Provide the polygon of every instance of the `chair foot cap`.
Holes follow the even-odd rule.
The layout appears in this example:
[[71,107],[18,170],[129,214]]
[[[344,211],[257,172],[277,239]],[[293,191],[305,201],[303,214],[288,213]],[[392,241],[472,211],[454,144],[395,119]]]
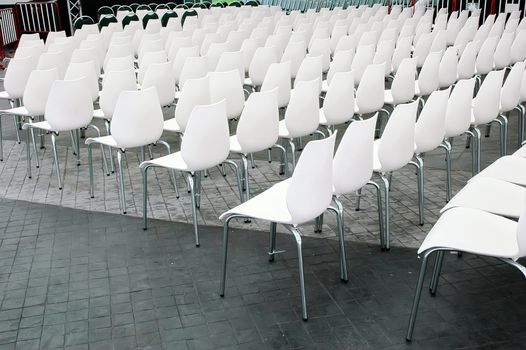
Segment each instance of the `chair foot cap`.
[[143,231],[147,231],[147,227],[143,227]]
[[218,295],[222,298],[224,298],[224,294],[219,293],[221,294]]
[[18,144],[21,144],[21,141],[17,141]]
[[348,283],[349,280],[348,279],[340,278],[341,282],[346,283]]
[[195,247],[196,246],[198,249],[200,247],[200,243],[196,243]]
[[413,341],[411,339],[407,338],[406,337],[406,342],[410,343]]
[[355,210],[356,212],[360,211],[360,208],[356,208]]
[[90,196],[91,199],[94,199],[94,196]]
[[279,172],[279,175],[285,175],[285,173],[283,172]]
[[36,166],[37,170],[39,167],[40,166]]
[[62,187],[59,187],[59,190],[62,190]]
[[124,210],[123,214],[127,214],[126,210],[125,212]]
[[302,318],[303,322],[307,322],[308,320],[308,318]]

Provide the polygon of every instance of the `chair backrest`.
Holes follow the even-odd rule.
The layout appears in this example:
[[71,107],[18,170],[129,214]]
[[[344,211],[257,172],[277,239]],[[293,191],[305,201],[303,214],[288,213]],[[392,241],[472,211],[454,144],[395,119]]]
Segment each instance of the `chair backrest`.
[[190,57],[199,57],[199,50],[198,46],[190,46],[188,47],[182,47],[178,50],[176,55],[174,59],[173,58],[172,70],[175,80],[178,85],[181,74],[183,68],[187,58]]
[[439,88],[439,75],[440,63],[442,55],[441,51],[437,52],[431,52],[426,59],[423,65],[418,78],[418,86],[420,91],[420,95],[428,95]]
[[134,69],[134,60],[132,56],[130,55],[131,56],[116,57],[108,60],[105,69],[104,81],[107,73],[111,71],[116,71],[123,70]]
[[379,160],[382,172],[389,172],[399,169],[409,163],[414,154],[415,125],[418,106],[418,101],[406,104],[400,104],[396,106],[389,118],[382,135],[378,151]]
[[63,52],[57,52],[53,53],[44,53],[40,56],[38,60],[37,69],[42,70],[46,70],[56,68],[59,74],[59,78],[61,79],[63,78],[67,68],[68,62],[62,53]]
[[195,171],[204,170],[220,164],[226,160],[230,151],[229,136],[229,132],[226,108],[227,110],[226,101],[222,100],[213,104],[196,106],[191,113],[186,128],[181,144],[181,155],[186,164],[189,171]]
[[505,80],[501,90],[500,111],[501,113],[508,112],[514,109],[520,102],[520,89],[522,82],[525,69],[525,62],[518,62],[514,64]]
[[346,35],[341,37],[338,41],[334,50],[335,53],[339,51],[342,51],[351,50],[355,51],[358,44],[356,40],[353,36],[350,35]]
[[94,46],[89,48],[80,48],[73,51],[70,62],[71,63],[92,62],[94,66],[95,72],[100,76],[101,69],[101,65],[98,54],[97,50]]
[[500,39],[496,47],[494,55],[494,69],[502,69],[507,67],[511,62],[511,46],[512,46],[515,34],[513,31],[509,33],[504,33]]
[[162,63],[167,62],[167,56],[164,50],[156,51],[147,52],[143,55],[142,59],[139,63],[139,67],[137,77],[139,84],[142,84],[145,74],[150,65],[158,63]]
[[279,62],[279,55],[277,47],[260,47],[256,49],[254,54],[249,67],[248,74],[252,82],[256,86],[261,86],[267,71],[271,64]]
[[172,74],[172,69],[169,61],[162,63],[154,63],[149,66],[145,74],[142,84],[142,89],[146,89],[150,87],[155,86],[157,90],[157,94],[159,98],[159,102],[161,106],[167,106],[172,104],[175,99],[175,80]]
[[96,101],[99,96],[99,89],[98,74],[96,73],[94,64],[91,60],[86,62],[70,63],[68,67],[65,75],[63,80],[75,80],[81,78],[85,78],[84,81],[87,85],[88,90],[90,94],[92,101]]
[[184,64],[179,77],[179,81],[178,85],[180,90],[182,90],[185,83],[188,79],[195,79],[203,77],[208,73],[208,63],[206,57],[194,56],[196,57],[187,57]]
[[523,75],[523,77],[520,90],[520,101],[521,103],[526,102],[526,70]]
[[53,83],[49,93],[44,115],[53,130],[58,132],[74,130],[89,125],[93,116],[93,103],[84,77],[76,80],[55,80]]
[[446,51],[445,50],[447,46],[447,32],[444,30],[439,30],[435,35],[432,44],[430,48],[430,52],[442,51]]
[[520,217],[519,218],[517,226],[517,235],[518,251],[517,258],[522,257],[526,255],[526,204]]
[[432,43],[433,33],[426,33],[422,34],[415,46],[413,53],[413,57],[417,58],[417,67],[422,67],[427,57],[430,52]]
[[352,71],[345,72],[339,72],[335,73],[325,97],[322,109],[325,117],[329,125],[336,125],[344,123],[348,121],[353,117],[354,113],[355,100],[354,93],[354,80]]
[[269,91],[277,89],[277,97],[279,109],[287,106],[289,102],[291,93],[291,64],[289,60],[285,62],[277,63],[272,63],[269,67],[265,76],[265,78],[261,87],[261,92]]
[[102,88],[100,96],[99,104],[106,119],[111,119],[113,115],[117,101],[122,91],[133,91],[137,90],[137,87],[134,69],[130,68],[126,70],[111,70],[105,73],[103,88]]
[[238,71],[241,83],[244,84],[245,70],[244,72],[243,57],[241,51],[232,51],[228,52],[223,52],[220,56],[214,71],[220,72],[229,71],[234,69]]
[[392,58],[395,46],[395,42],[394,39],[384,40],[379,42],[372,63],[375,64],[385,63],[384,67],[385,69],[385,77],[389,76],[393,72],[392,63]]
[[33,70],[28,79],[24,92],[23,99],[23,103],[30,116],[42,116],[45,112],[45,108],[50,90],[53,82],[59,78],[57,69],[54,68],[49,70]]
[[333,156],[336,133],[327,138],[316,141],[309,142],[305,147],[294,171],[288,189],[286,199],[287,206],[291,217],[291,223],[296,225],[309,221],[317,217],[326,210],[332,200],[333,190]]
[[330,38],[317,38],[319,39],[314,39],[310,47],[309,51],[309,55],[314,56],[322,55],[322,71],[327,72],[329,68],[331,60],[331,55]]
[[358,46],[355,56],[352,63],[351,68],[354,74],[354,81],[356,87],[359,83],[366,68],[370,64],[371,64],[374,58],[375,50],[375,45],[367,45],[365,46]]
[[356,103],[360,114],[366,114],[378,111],[383,106],[384,102],[385,78],[384,74],[385,70],[385,63],[373,65],[367,66],[356,92]]
[[415,153],[423,153],[431,151],[437,148],[444,139],[446,119],[446,113],[448,105],[448,100],[450,92],[450,88],[442,90],[434,91],[429,97],[420,113],[418,120],[415,127]]
[[150,144],[159,140],[163,131],[163,115],[155,87],[151,87],[140,91],[124,91],[120,94],[116,103],[111,125],[111,133],[116,143],[118,148],[125,149],[143,146]]
[[459,79],[470,79],[475,73],[475,65],[479,48],[481,43],[478,41],[470,41],[466,46],[458,62],[457,70]]
[[350,124],[341,140],[333,160],[333,177],[334,195],[340,195],[349,194],[363,187],[371,178],[373,171],[373,161],[374,135],[377,118],[377,113],[371,118],[360,121],[354,121]]
[[207,76],[196,79],[188,79],[185,84],[185,88],[181,92],[181,94],[175,108],[175,118],[183,133],[186,128],[191,113],[195,106],[202,105],[207,105],[211,103],[210,90],[210,78]]
[[445,138],[460,136],[468,130],[471,124],[471,117],[473,96],[475,85],[475,78],[468,79],[463,79],[458,81],[455,86],[449,97],[446,115]]
[[393,99],[393,104],[396,105],[402,103],[406,103],[412,100],[415,94],[415,87],[416,65],[416,58],[409,58],[409,57],[402,60],[396,73],[391,86],[391,92]]
[[[351,70],[352,62],[354,55],[354,50],[349,50],[345,51],[339,51],[335,53],[333,60],[330,65],[329,71],[327,73],[327,83],[330,85],[333,77],[336,73],[349,71]],[[354,84],[354,77],[353,82]]]
[[477,74],[486,74],[490,72],[494,67],[494,55],[499,39],[498,37],[494,36],[492,37],[488,37],[482,44],[479,50],[476,61],[476,70]]
[[411,57],[411,52],[413,36],[406,36],[404,37],[400,37],[397,42],[393,53],[392,60],[393,72],[397,72],[401,63],[403,59]]
[[303,61],[299,69],[294,82],[294,87],[296,87],[299,82],[306,81],[310,81],[314,79],[318,79],[319,83],[319,91],[321,91],[322,67],[323,63],[323,59],[322,55],[313,56],[307,55]]
[[320,86],[319,78],[309,81],[301,81],[296,83],[291,95],[291,98],[285,114],[285,124],[291,138],[308,135],[316,130],[319,124],[319,84]]
[[279,120],[278,99],[278,89],[275,88],[267,91],[258,92],[251,94],[247,100],[239,121],[237,128],[236,136],[242,150],[245,154],[262,151],[271,147],[278,141]]
[[504,75],[504,70],[500,70],[498,71],[492,71],[487,74],[473,102],[473,115],[474,119],[471,123],[475,125],[486,124],[498,117],[500,109],[500,101],[501,95],[500,93],[502,86]]
[[106,71],[106,67],[109,60],[113,58],[119,57],[123,57],[134,56],[134,51],[132,45],[128,44],[123,44],[125,45],[114,45],[109,48],[106,54],[104,61],[103,67],[104,71]]
[[291,67],[291,77],[295,78],[300,67],[302,62],[306,55],[306,45],[305,41],[298,41],[292,42],[291,40],[286,47],[282,56],[281,61],[282,62],[290,61]]
[[176,58],[178,53],[180,49],[184,47],[189,47],[196,46],[198,47],[197,52],[198,50],[198,56],[200,52],[199,50],[199,46],[195,45],[193,45],[191,37],[187,36],[183,36],[181,37],[173,37],[167,50],[169,59],[172,60]]
[[228,119],[236,118],[240,116],[243,109],[245,100],[243,87],[241,82],[239,79],[239,74],[237,69],[224,72],[212,72],[208,73],[210,80],[210,95],[212,104],[224,100],[226,101],[226,110]]
[[18,98],[22,98],[28,79],[31,73],[36,67],[38,58],[30,56],[31,57],[25,57],[15,58],[11,59],[7,68],[5,75],[4,84],[4,88],[11,98],[17,99]]
[[439,69],[439,87],[444,88],[448,87],[452,85],[457,81],[458,71],[458,51],[456,47],[448,47],[445,52],[441,59]]
[[514,63],[526,60],[526,29],[525,29],[518,31],[512,44],[510,50],[510,54],[511,62]]

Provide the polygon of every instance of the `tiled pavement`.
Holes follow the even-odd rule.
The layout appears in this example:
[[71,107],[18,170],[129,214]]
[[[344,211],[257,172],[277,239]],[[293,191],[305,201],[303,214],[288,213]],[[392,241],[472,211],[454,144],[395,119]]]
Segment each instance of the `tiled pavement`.
[[396,247],[387,253],[381,253],[376,244],[346,242],[351,264],[349,284],[339,282],[337,243],[332,240],[309,238],[304,239],[307,297],[310,316],[308,322],[301,321],[298,291],[295,246],[290,236],[278,234],[278,248],[288,250],[269,264],[265,252],[268,237],[264,233],[237,229],[232,232],[226,295],[223,299],[217,295],[220,259],[221,228],[213,226],[202,226],[202,246],[194,247],[190,224],[154,220],[149,231],[143,231],[137,218],[3,199],[0,204],[0,349],[228,349],[448,349],[453,348],[520,349],[526,344],[526,289],[519,273],[511,267],[491,260],[465,255],[461,258],[448,254],[437,296],[423,295],[414,341],[407,345],[404,338],[419,263],[413,249]]

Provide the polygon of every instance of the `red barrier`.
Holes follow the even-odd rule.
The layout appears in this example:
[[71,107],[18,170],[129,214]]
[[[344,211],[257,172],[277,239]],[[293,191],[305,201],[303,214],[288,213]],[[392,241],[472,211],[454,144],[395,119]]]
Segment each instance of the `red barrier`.
[[52,1],[48,2],[40,2],[18,3],[16,5],[16,10],[18,15],[20,26],[21,33],[46,33],[52,31],[59,31],[62,29],[60,16],[59,7],[56,1]]
[[[10,44],[17,42],[19,38],[19,32],[17,23],[17,19],[13,8],[4,8],[0,10],[0,61],[3,61],[9,55],[7,55],[5,47]],[[4,69],[4,65],[0,62],[0,69]]]

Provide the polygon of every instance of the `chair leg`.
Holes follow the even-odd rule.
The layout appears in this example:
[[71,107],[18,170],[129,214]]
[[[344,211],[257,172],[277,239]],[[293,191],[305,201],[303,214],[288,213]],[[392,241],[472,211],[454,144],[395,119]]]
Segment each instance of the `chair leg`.
[[[275,148],[278,148],[282,153],[280,164],[279,173],[279,175],[284,175],[289,176],[290,173],[288,169],[288,158],[286,149],[282,145],[276,144],[271,147]],[[270,150],[269,153],[270,155]]]
[[269,253],[268,251],[269,258],[269,262],[274,262],[276,253],[276,233],[277,225],[275,222],[271,222],[270,224],[269,239]]
[[[110,174],[107,162],[105,155],[104,148],[103,144],[100,144],[100,148],[101,158],[103,166],[103,171],[105,172],[107,176],[110,176]],[[93,128],[96,132],[98,137],[101,137],[100,129],[96,126],[92,124],[91,124],[86,128]],[[80,144],[80,137],[79,139],[79,146]],[[111,147],[108,148],[111,150]]]
[[251,168],[254,169],[256,168],[256,166],[254,158],[253,153],[250,153]]
[[201,188],[202,177],[203,175],[201,171],[197,171],[195,174],[194,188],[195,202],[195,207],[200,210],[201,198],[201,194],[202,186]]
[[[0,117],[0,161],[3,161],[3,135],[2,131],[1,116]],[[26,132],[28,132],[27,129]]]
[[242,179],[241,170],[239,166],[234,161],[230,160],[227,160],[223,163],[230,165],[236,176],[239,194],[240,198],[240,202],[242,203],[244,202],[244,198],[242,186]]
[[416,161],[409,162],[416,167],[417,173],[418,198],[419,216],[419,225],[424,225],[424,164],[423,160],[419,155],[415,155]]
[[360,188],[357,192],[357,200],[356,207],[355,211],[360,211],[360,207],[362,194],[362,188]]
[[[28,178],[32,179],[31,168],[31,149],[30,142],[31,144],[30,134],[30,130],[28,129],[26,129],[26,148],[27,168],[27,174]],[[2,143],[0,138],[0,149]],[[1,129],[0,131],[0,136],[1,134]],[[0,120],[1,122],[1,117]]]
[[487,124],[485,130],[485,136],[486,138],[490,137],[491,131],[491,124]]
[[508,127],[508,118],[504,115],[500,115],[501,121],[500,125],[501,131],[501,141],[500,139],[502,151],[501,152],[501,156],[503,156],[507,155]]
[[76,140],[74,135],[74,131],[72,130],[71,129],[70,133],[72,149],[72,154],[76,156],[77,154],[77,149]]
[[518,141],[518,145],[519,149],[521,147],[524,140],[524,136],[525,118],[525,107],[520,104],[514,108],[519,112],[519,122]]
[[291,150],[291,154],[292,158],[291,157],[292,163],[292,173],[294,170],[296,165],[295,150],[295,145],[293,140],[291,139],[289,139],[288,142]]
[[248,160],[246,156],[247,155],[242,154],[241,156],[242,164],[243,172],[242,170],[244,180],[245,194],[245,201],[249,200],[250,198],[250,188],[249,171]]
[[468,135],[472,136],[471,137],[472,142],[472,176],[476,175],[480,172],[481,154],[480,150],[481,134],[480,130],[476,127],[472,127],[471,130],[467,131]]
[[13,115],[13,120],[15,128],[17,140],[17,143],[20,144],[21,142],[19,131],[19,121],[17,120],[17,116]]
[[[80,131],[81,130],[77,129],[74,131],[74,135],[76,140],[76,144],[77,150],[76,148],[77,158],[77,166],[80,166]],[[82,130],[84,130],[83,128]]]
[[51,134],[51,138],[53,151],[55,166],[55,168],[57,175],[59,187],[59,190],[62,190],[63,184],[62,186],[62,181],[58,159],[58,154],[56,144],[56,135],[53,131]]
[[[32,127],[31,129],[29,129],[31,133],[31,137],[33,145],[33,149],[35,156],[36,163],[36,167],[39,168],[40,166],[39,159],[37,151],[35,135],[35,131]],[[31,123],[31,120],[30,117],[28,122]],[[29,148],[29,145],[28,146]]]
[[416,288],[413,304],[409,321],[408,329],[406,337],[406,341],[410,342],[412,339],[414,328],[418,310],[419,303],[421,298],[421,294],[424,280],[427,267],[428,255],[430,253],[426,253],[422,258],[422,262]]
[[121,149],[118,149],[117,156],[118,167],[119,177],[119,186],[121,201],[123,214],[127,213],[126,203],[125,192],[124,175],[122,163],[122,153],[123,153]]
[[435,261],[435,265],[433,269],[433,272],[429,288],[431,295],[436,295],[436,293],[438,286],[441,271],[443,263],[444,255],[445,251],[438,251],[436,255]]
[[[222,264],[221,275],[219,295],[224,298],[225,293],[226,271],[227,266],[228,246],[228,242],[229,234],[228,230],[230,221],[235,218],[242,217],[239,215],[233,215],[226,218],[225,219],[223,227],[223,259]],[[190,174],[186,176],[192,176]]]
[[452,148],[450,143],[446,140],[444,140],[442,144],[438,146],[444,149],[445,151],[446,173],[446,203],[450,201],[452,196],[451,177],[451,152]]
[[87,147],[88,149],[88,158],[89,178],[89,186],[90,198],[94,198],[94,189],[93,172],[93,168],[92,149],[92,143],[88,143]]
[[[176,198],[179,198],[180,196],[178,188],[176,182],[176,175],[175,170],[171,169],[169,172],[170,174],[170,178],[173,184],[176,195]],[[160,140],[156,142],[160,144],[161,144],[166,148],[167,152],[167,154],[171,154],[171,149],[170,145],[167,142]]]
[[371,186],[375,187],[376,191],[377,205],[378,217],[380,236],[380,241],[382,249],[385,247],[385,233],[384,222],[382,204],[382,195],[380,187],[376,182],[372,181],[368,181],[367,185],[371,185]]
[[340,266],[340,279],[344,282],[348,282],[348,277],[347,260],[345,247],[344,228],[344,220],[343,213],[344,215],[343,207],[342,203],[336,198],[332,198],[335,205],[337,222],[339,239]]
[[322,233],[323,219],[324,214],[323,213],[315,219],[315,227],[314,232],[317,233]]
[[148,221],[147,214],[148,216],[147,209],[148,196],[147,189],[147,183],[148,185],[147,178],[147,172],[149,168],[149,166],[144,166],[146,167],[142,168],[141,169],[143,180],[143,230],[147,230],[147,219]]
[[272,163],[271,153],[271,149],[270,147],[267,151],[267,157],[269,165],[271,163]]
[[[109,155],[110,161],[111,173],[113,173],[115,172],[113,156],[112,148],[110,146],[109,149]],[[105,125],[107,133],[107,135],[109,135],[111,134],[110,127],[110,122],[109,120],[105,120]]]
[[303,255],[302,250],[302,239],[300,233],[297,228],[290,226],[289,229],[293,234],[295,238],[297,249],[298,259],[299,277],[300,291],[302,310],[302,319],[306,322],[308,319],[306,300],[305,284],[304,277]]
[[191,173],[187,173],[187,180],[190,188],[191,194],[192,210],[194,234],[195,236],[195,243],[196,247],[200,247],[199,239],[198,226],[196,201],[195,192],[196,191],[194,177]]
[[384,185],[385,205],[385,213],[384,236],[384,245],[381,250],[390,251],[390,203],[389,199],[390,185],[388,178],[386,176],[383,172],[380,176],[382,180]]

